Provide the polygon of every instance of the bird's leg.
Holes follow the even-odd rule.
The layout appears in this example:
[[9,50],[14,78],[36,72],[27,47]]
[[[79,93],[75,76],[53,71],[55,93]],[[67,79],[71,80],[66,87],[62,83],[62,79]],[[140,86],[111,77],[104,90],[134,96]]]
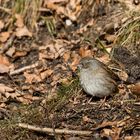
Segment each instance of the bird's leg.
[[92,96],[88,101],[89,104],[93,98]]

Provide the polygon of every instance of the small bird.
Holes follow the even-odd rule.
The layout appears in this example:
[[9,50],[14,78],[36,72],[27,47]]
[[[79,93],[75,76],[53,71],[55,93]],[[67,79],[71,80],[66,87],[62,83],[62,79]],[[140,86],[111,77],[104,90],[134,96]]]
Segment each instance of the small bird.
[[79,64],[78,66],[80,70],[80,82],[82,87],[86,93],[92,95],[92,96],[101,97],[99,98],[105,97],[117,91],[117,85],[116,81],[119,80],[119,77],[112,71],[103,63],[96,59],[94,58],[86,57],[81,59]]

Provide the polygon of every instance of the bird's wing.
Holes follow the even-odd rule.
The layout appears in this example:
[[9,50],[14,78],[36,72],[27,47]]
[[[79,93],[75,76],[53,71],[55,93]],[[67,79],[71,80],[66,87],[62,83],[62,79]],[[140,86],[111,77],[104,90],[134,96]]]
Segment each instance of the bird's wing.
[[116,74],[109,68],[103,63],[98,60],[98,62],[102,67],[105,71],[107,71],[110,76],[111,74],[111,77],[115,80],[120,80],[120,79],[117,74]]

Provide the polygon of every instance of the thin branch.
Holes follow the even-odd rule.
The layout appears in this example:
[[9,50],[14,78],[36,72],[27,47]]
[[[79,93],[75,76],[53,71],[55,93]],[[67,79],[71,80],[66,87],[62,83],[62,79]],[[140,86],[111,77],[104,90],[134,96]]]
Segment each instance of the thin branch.
[[[54,133],[54,132],[53,128],[48,128],[44,127],[44,128],[31,125],[23,123],[19,123],[18,126],[24,128],[35,131],[40,132],[51,133],[52,136]],[[80,131],[74,130],[60,129],[55,129],[56,134],[65,134],[69,135],[67,134],[71,135],[69,134],[76,135],[88,136],[92,134],[92,131]]]
[[10,75],[13,75],[18,74],[25,71],[26,70],[34,68],[38,66],[38,63],[33,64],[28,66],[22,67],[24,68],[17,69],[13,71],[10,72]]

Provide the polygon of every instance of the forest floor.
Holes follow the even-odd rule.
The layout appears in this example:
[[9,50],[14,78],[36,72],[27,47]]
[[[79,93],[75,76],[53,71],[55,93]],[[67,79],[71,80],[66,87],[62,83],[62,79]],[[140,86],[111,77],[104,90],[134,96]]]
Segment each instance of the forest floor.
[[[135,26],[130,26],[135,28],[140,18],[139,14],[132,15],[125,11],[124,7],[119,2],[113,3],[110,7],[105,5],[93,16],[88,13],[86,8],[81,8],[79,2],[72,3],[72,1],[66,2],[63,1],[61,6],[61,0],[51,1],[44,3],[47,8],[40,8],[40,12],[35,30],[27,20],[31,19],[27,15],[23,18],[21,14],[15,14],[11,17],[10,8],[5,8],[1,1],[0,14],[1,12],[0,21],[0,138],[3,140],[51,140],[55,139],[62,140],[116,140],[122,139],[129,140],[136,140],[140,139],[140,99],[139,92],[140,86],[135,86],[136,81],[140,79],[140,62],[136,60],[137,70],[129,75],[125,69],[129,61],[127,69],[132,69],[132,65],[136,59],[127,59],[126,54],[128,54],[124,47],[128,48],[129,41],[124,38],[122,31],[125,31],[127,25],[134,22]],[[79,83],[77,66],[81,58],[87,56],[93,56],[97,58],[108,66],[124,81],[130,80],[129,84],[118,84],[119,92],[114,95],[109,97],[105,100],[89,96],[82,90]],[[119,65],[118,61],[113,61],[113,49],[118,45],[123,46],[118,56],[116,52],[115,58],[125,60],[124,65]],[[79,7],[83,14],[76,16],[77,12],[69,10],[70,6],[75,7],[76,11]],[[128,27],[131,36],[132,28]],[[140,23],[137,28],[140,30]],[[133,43],[132,39],[128,39]],[[132,46],[133,44],[130,47],[130,53]]]

